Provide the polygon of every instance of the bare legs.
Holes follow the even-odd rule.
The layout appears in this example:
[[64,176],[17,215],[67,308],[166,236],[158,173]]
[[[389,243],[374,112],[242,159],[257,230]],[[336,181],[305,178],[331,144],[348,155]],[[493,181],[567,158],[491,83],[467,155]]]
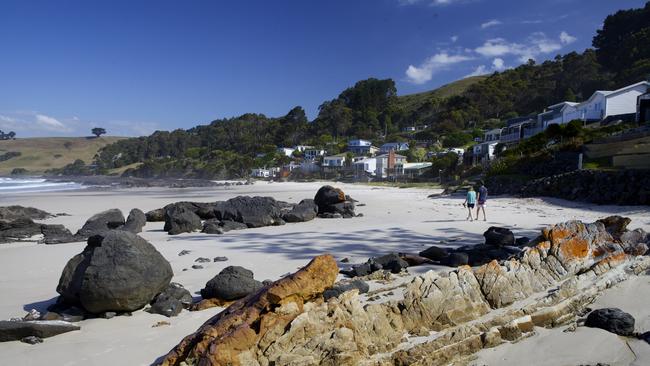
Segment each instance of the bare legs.
[[468,217],[465,219],[468,220],[473,221],[472,212],[472,208],[468,206],[467,209],[468,207]]
[[477,207],[476,216],[476,220],[479,220],[479,213],[482,209],[484,220],[485,222],[486,220],[486,216],[484,204],[478,204]]

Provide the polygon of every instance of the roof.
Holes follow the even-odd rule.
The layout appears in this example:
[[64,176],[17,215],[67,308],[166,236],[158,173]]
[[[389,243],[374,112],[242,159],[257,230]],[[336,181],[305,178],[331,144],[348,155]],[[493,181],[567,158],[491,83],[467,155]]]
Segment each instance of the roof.
[[[387,157],[390,155],[388,154],[384,154],[376,156],[376,158],[382,158]],[[393,155],[397,158],[406,158],[405,156],[397,154],[395,154]]]
[[348,155],[345,153],[341,153],[339,154],[323,157],[326,159],[331,158],[343,157],[345,157]]
[[644,85],[648,88],[650,88],[650,82],[646,81],[642,81],[637,83],[626,86],[612,91],[602,90],[598,90],[593,93],[588,99],[578,104],[586,104],[588,103],[598,94],[602,95],[606,97],[621,93],[634,88],[638,86]]
[[403,165],[403,169],[422,169],[427,168],[432,166],[432,163],[430,162],[422,162],[420,163],[404,163]]
[[485,134],[493,134],[500,133],[502,132],[502,128],[496,128],[498,129],[494,129],[486,131]]

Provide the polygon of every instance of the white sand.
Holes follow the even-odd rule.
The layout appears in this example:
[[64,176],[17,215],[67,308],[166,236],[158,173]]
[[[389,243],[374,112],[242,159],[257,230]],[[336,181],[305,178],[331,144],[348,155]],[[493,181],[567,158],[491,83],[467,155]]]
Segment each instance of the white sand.
[[[510,226],[517,236],[535,237],[542,226],[572,219],[591,221],[612,214],[620,214],[633,218],[632,228],[641,227],[650,232],[647,207],[598,206],[552,199],[493,198],[488,203],[488,221],[465,222],[466,210],[460,206],[463,197],[428,200],[427,195],[435,192],[415,189],[374,188],[369,186],[336,184],[365,206],[356,208],[365,217],[333,220],[317,219],[311,222],[230,232],[223,235],[208,235],[199,233],[168,236],[162,229],[163,223],[148,223],[141,235],[152,243],[170,262],[175,274],[173,281],[180,283],[194,293],[225,266],[240,265],[253,270],[258,280],[275,279],[304,265],[314,256],[323,253],[331,253],[339,260],[348,257],[352,263],[365,261],[369,257],[395,251],[416,253],[443,240],[450,247],[483,242],[482,233],[491,225]],[[46,339],[45,343],[33,346],[17,342],[0,343],[0,364],[57,365],[148,365],[164,354],[182,338],[220,310],[212,309],[201,312],[182,312],[180,316],[171,319],[139,311],[128,317],[89,320],[79,323],[83,330]],[[29,194],[0,197],[0,205],[17,204],[36,207],[54,213],[64,212],[70,215],[44,221],[63,224],[74,232],[93,214],[109,208],[120,208],[126,215],[131,208],[139,208],[145,211],[183,200],[198,201],[224,200],[239,195],[269,195],[281,200],[297,202],[304,198],[312,198],[321,183],[258,183],[253,186],[210,188],[166,189],[162,188]],[[84,243],[65,244],[48,246],[31,243],[0,244],[0,319],[23,316],[30,308],[43,309],[57,297],[56,288],[61,271],[68,260],[83,249]],[[228,256],[229,262],[203,263],[204,269],[194,270],[190,268],[197,257]],[[413,273],[423,273],[435,266],[424,266],[408,269]],[[172,325],[152,328],[157,321],[169,321]],[[180,250],[191,250],[191,254],[179,257]],[[643,315],[648,313],[639,303],[639,310]],[[580,331],[567,336],[581,335]]]

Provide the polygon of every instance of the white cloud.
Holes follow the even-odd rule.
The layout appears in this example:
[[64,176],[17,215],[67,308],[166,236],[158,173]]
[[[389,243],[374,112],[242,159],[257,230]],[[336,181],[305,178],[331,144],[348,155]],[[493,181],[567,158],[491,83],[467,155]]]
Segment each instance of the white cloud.
[[493,19],[491,20],[481,24],[481,29],[484,29],[502,24],[502,22],[496,19]]
[[465,75],[465,78],[470,77],[484,75],[491,73],[485,65],[480,65],[476,67],[476,68],[473,72],[467,75]]
[[56,130],[61,130],[65,131],[67,129],[65,125],[55,118],[41,114],[35,114],[36,122],[42,125],[43,127]]
[[483,75],[490,74],[494,72],[499,72],[509,68],[509,67],[505,65],[505,61],[500,58],[495,58],[492,62],[492,67],[490,68],[484,65],[480,65],[475,68],[473,72],[465,76],[466,77],[478,76]]
[[[483,45],[475,48],[475,52],[485,57],[497,57],[509,55],[519,56],[520,61],[525,62],[529,59],[535,59],[536,56],[543,54],[548,54],[562,49],[564,43],[561,34],[559,40],[549,38],[542,32],[537,32],[530,35],[526,40],[525,44],[510,42],[502,38],[496,38],[485,41]],[[566,36],[571,37],[567,34]]]
[[515,43],[508,43],[505,39],[501,38],[495,38],[486,41],[482,46],[477,47],[474,51],[483,56],[488,57],[501,56],[513,53],[515,53],[515,50],[519,49],[523,46]]
[[577,39],[576,37],[569,35],[566,31],[562,31],[560,34],[560,39],[561,43],[567,45],[572,43],[576,41]]
[[504,60],[500,58],[495,58],[492,63],[493,67],[493,69],[497,71],[501,71],[505,69],[506,68]]
[[450,38],[453,43],[454,43],[458,41],[459,37],[460,36],[455,35],[451,37]]
[[409,65],[406,71],[407,80],[412,83],[417,84],[423,84],[431,80],[434,73],[443,69],[451,65],[470,60],[473,58],[463,55],[450,55],[446,52],[442,52],[428,58],[419,66]]

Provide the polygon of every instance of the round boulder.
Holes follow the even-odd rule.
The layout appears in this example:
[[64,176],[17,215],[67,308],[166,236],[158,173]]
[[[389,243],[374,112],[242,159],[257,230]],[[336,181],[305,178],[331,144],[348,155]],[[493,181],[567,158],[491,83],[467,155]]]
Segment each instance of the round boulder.
[[228,301],[242,298],[254,292],[263,287],[262,283],[254,279],[252,271],[239,266],[230,266],[225,268],[213,278],[207,282],[205,287],[201,291],[202,298],[215,298]]
[[329,212],[324,209],[332,205],[346,201],[346,196],[342,190],[328,185],[324,185],[317,192],[314,198],[314,202],[318,207],[320,213],[325,212]]
[[136,234],[141,232],[143,227],[146,225],[147,219],[145,213],[139,209],[135,208],[130,211],[130,212],[122,229]]
[[80,305],[89,312],[96,314],[108,311],[129,312],[140,308],[147,304],[158,294],[167,288],[173,273],[169,262],[149,242],[130,232],[113,229],[102,236],[94,236],[82,253],[73,257],[66,265],[61,275],[57,291],[69,305]]
[[506,228],[496,227],[491,227],[483,234],[485,238],[485,244],[495,246],[513,246],[515,243],[515,239],[514,235],[512,231]]
[[630,336],[634,334],[635,320],[633,316],[617,308],[605,308],[592,311],[587,317],[585,322],[585,326],[595,328],[599,328],[623,336]]
[[110,209],[94,215],[88,219],[81,229],[76,234],[77,237],[83,238],[87,238],[97,234],[101,234],[109,230],[118,228],[124,225],[125,221],[123,214],[119,209]]

